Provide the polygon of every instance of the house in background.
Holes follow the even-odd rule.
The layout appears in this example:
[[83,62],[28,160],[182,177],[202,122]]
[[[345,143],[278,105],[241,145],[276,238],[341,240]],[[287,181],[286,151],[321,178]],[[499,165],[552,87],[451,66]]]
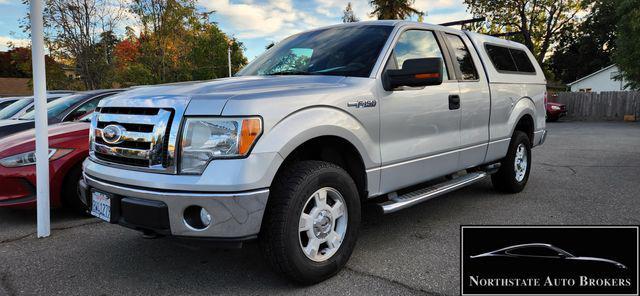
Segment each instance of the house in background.
[[568,84],[572,92],[591,92],[614,91],[623,91],[628,89],[624,87],[626,83],[624,80],[616,80],[615,78],[619,73],[619,68],[614,64],[613,64]]

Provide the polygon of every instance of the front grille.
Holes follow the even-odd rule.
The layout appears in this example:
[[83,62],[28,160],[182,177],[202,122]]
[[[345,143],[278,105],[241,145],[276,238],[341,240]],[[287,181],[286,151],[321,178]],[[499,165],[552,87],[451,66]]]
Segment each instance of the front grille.
[[[101,161],[123,165],[152,169],[163,170],[169,165],[167,153],[174,110],[166,108],[120,107],[102,107],[96,110],[96,120],[92,127],[92,154]],[[102,133],[108,125],[115,125],[121,137],[105,138]]]

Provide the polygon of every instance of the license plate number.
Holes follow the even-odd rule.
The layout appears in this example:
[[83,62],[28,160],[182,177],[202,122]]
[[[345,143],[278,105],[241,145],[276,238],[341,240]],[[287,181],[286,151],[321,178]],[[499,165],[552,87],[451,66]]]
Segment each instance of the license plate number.
[[99,218],[105,221],[110,222],[111,207],[111,200],[109,195],[98,191],[92,191],[92,200],[91,215]]

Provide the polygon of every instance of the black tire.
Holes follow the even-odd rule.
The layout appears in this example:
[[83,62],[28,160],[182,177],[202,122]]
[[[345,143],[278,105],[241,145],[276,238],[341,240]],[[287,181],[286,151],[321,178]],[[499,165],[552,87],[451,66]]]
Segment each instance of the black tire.
[[82,175],[82,167],[80,164],[73,167],[67,174],[64,180],[61,195],[62,202],[64,207],[84,216],[89,216],[88,208],[81,200],[78,191],[78,184]]
[[[501,162],[500,170],[497,173],[493,174],[491,178],[494,189],[501,192],[510,193],[517,193],[523,190],[528,180],[532,164],[531,149],[531,144],[527,135],[521,131],[515,131],[511,139],[506,157]],[[524,178],[520,181],[516,179],[515,164],[516,150],[521,144],[525,146],[527,165],[525,172]]]
[[[340,167],[327,162],[317,161],[303,161],[289,164],[277,177],[272,187],[265,216],[263,220],[260,241],[264,256],[275,271],[298,283],[309,284],[320,282],[336,274],[347,262],[351,255],[356,243],[361,217],[360,199],[355,183],[347,172]],[[317,190],[326,187],[335,188],[344,197],[347,213],[347,229],[341,244],[334,255],[324,261],[319,262],[309,259],[302,249],[299,239],[300,235],[299,228],[300,215],[309,197]]]

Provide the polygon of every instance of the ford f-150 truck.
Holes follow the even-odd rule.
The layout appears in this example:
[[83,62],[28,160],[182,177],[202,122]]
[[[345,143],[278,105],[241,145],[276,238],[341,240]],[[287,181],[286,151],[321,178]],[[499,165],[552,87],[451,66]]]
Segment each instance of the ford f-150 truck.
[[137,88],[100,101],[90,129],[90,156],[84,163],[84,173],[79,189],[92,213],[102,219],[151,234],[235,242],[259,239],[264,254],[275,270],[300,283],[314,283],[332,276],[345,265],[355,247],[361,216],[361,204],[372,203],[385,213],[391,213],[473,183],[490,175],[495,188],[500,192],[518,193],[526,186],[532,163],[531,147],[542,144],[545,138],[545,75],[529,50],[523,44],[445,27],[405,21],[378,21],[336,25],[296,34],[278,43],[231,78]]

